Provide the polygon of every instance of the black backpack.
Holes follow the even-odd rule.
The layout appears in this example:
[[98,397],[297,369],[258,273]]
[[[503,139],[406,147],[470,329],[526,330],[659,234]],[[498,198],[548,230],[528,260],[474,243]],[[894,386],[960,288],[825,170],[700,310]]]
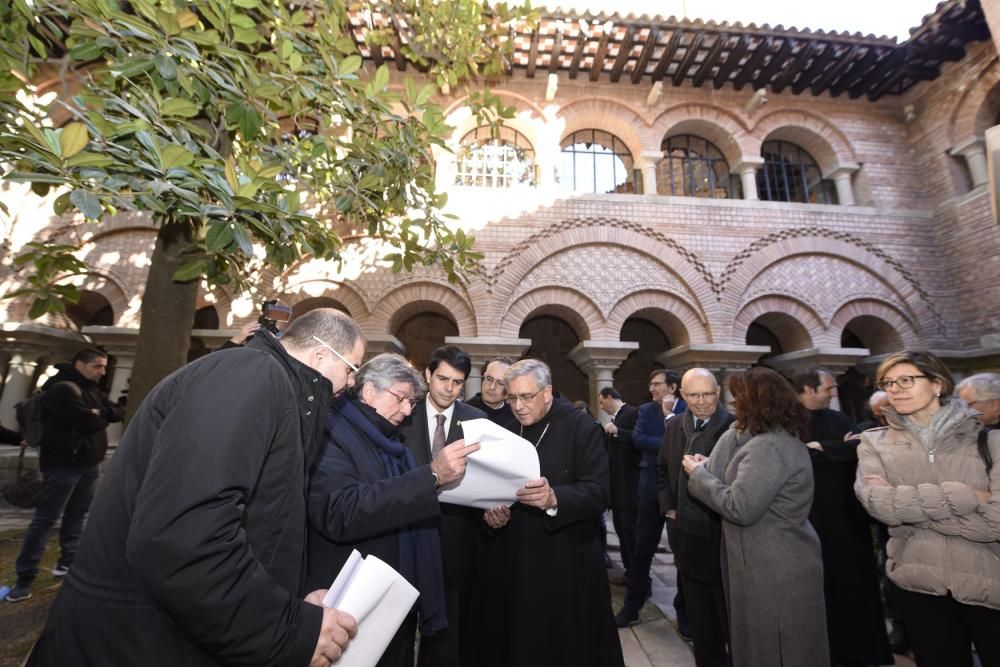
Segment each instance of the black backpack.
[[[15,404],[15,414],[23,440],[31,447],[38,447],[43,435],[45,414],[42,402],[42,398],[46,390],[42,390],[29,397]],[[82,392],[76,383],[69,381],[63,381],[53,385],[65,384],[70,386],[77,396],[82,396]]]

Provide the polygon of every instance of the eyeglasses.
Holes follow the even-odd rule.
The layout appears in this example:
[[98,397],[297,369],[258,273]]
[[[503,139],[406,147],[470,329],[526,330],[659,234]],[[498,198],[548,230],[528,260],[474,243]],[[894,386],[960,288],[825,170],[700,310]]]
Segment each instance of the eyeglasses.
[[894,380],[890,379],[884,379],[878,382],[876,386],[883,391],[888,391],[896,386],[900,389],[908,389],[914,386],[917,378],[929,378],[925,375],[901,375]]
[[502,388],[505,387],[505,383],[503,379],[493,378],[492,376],[486,375],[483,380],[483,384],[488,385],[494,385]]
[[517,402],[528,403],[532,401],[542,390],[539,390],[533,393],[511,394],[506,397],[505,401],[512,406],[517,404]]
[[405,402],[409,403],[410,409],[414,408],[418,401],[418,399],[402,396],[398,394],[390,389],[386,388],[385,391],[395,397],[400,405],[401,405]]
[[662,381],[654,381],[649,383],[649,387],[654,387],[664,385],[666,385],[666,382]]
[[686,393],[682,392],[682,396],[688,401],[697,401],[713,399],[717,396],[717,392]]
[[315,336],[311,337],[332,352],[348,367],[350,374],[356,374],[359,370],[359,368],[346,359],[343,355],[327,343]]

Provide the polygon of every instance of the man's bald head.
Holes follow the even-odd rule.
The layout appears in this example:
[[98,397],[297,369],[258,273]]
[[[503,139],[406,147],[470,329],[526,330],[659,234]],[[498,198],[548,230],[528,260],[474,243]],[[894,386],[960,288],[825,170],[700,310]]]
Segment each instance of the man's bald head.
[[689,410],[699,419],[708,419],[716,412],[718,405],[718,395],[719,391],[718,382],[712,372],[704,368],[692,368],[683,375],[681,382],[681,393],[688,406]]

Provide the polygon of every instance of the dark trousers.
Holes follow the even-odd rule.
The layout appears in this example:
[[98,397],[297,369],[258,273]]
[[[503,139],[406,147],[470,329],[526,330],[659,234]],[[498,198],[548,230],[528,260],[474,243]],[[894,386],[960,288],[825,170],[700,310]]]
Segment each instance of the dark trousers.
[[627,576],[635,549],[636,529],[636,521],[637,513],[635,509],[613,509],[612,514],[613,524],[620,543],[620,554],[624,569]]
[[468,662],[472,651],[470,632],[465,626],[465,622],[473,611],[470,607],[470,589],[456,587],[445,581],[445,602],[448,627],[431,636],[421,637],[418,663],[418,667],[460,667],[464,664],[475,664]]
[[69,567],[73,560],[83,528],[85,518],[95,494],[99,475],[99,465],[93,465],[85,468],[48,470],[42,471],[43,485],[38,505],[27,531],[15,565],[18,585],[29,585],[37,576],[39,563],[44,553],[49,531],[62,514],[62,521],[59,535],[60,545],[59,565]]
[[628,569],[624,609],[637,613],[651,594],[650,567],[663,533],[665,519],[659,510],[657,499],[640,497],[638,501],[636,525],[635,550]]
[[985,667],[1000,666],[1000,610],[957,602],[951,595],[940,596],[915,593],[900,589],[899,595],[904,621],[916,662],[921,667],[969,667],[973,665],[971,646],[975,645],[981,664]]
[[729,642],[728,621],[722,584],[714,585],[679,575],[678,582],[683,582],[684,598],[689,626],[693,639],[695,660],[697,667],[729,667],[730,661],[727,648]]

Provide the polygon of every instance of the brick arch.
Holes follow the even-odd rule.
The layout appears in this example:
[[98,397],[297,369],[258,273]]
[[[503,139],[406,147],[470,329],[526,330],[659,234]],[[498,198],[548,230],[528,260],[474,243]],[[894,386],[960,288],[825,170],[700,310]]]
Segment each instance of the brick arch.
[[637,252],[643,252],[667,267],[694,296],[699,317],[706,317],[705,311],[713,301],[714,276],[694,253],[660,232],[636,223],[614,219],[587,218],[562,221],[526,238],[511,248],[490,275],[485,276],[489,292],[496,298],[511,298],[522,280],[533,268],[549,257],[577,245],[598,244],[621,245]]
[[728,111],[714,105],[691,103],[676,106],[668,109],[655,119],[649,134],[658,137],[655,150],[659,150],[663,140],[672,136],[683,134],[691,134],[699,136],[713,143],[722,153],[730,167],[734,168],[742,162],[746,156],[759,154],[759,144],[754,141],[743,121]]
[[89,291],[99,294],[107,300],[114,314],[113,325],[117,326],[124,313],[128,310],[128,294],[123,280],[112,272],[106,269],[99,270],[91,269],[84,274],[75,276],[65,282],[75,286],[82,291]]
[[[909,319],[894,306],[881,300],[868,298],[849,301],[840,307],[831,319],[829,328],[839,342],[844,330],[853,322],[857,325],[859,318],[865,318],[862,325],[879,344],[870,346],[871,354],[878,354],[896,351],[902,348],[917,348],[923,346],[919,331]],[[896,336],[894,340],[888,335],[889,331]],[[885,327],[880,327],[878,323],[882,323]],[[869,345],[873,341],[866,341]]]
[[643,144],[643,130],[646,124],[638,112],[629,106],[618,101],[604,98],[585,98],[562,108],[556,117],[565,121],[559,135],[560,145],[564,138],[574,131],[593,129],[609,132],[619,138],[628,148],[634,160],[638,160],[649,147]]
[[641,317],[654,323],[674,346],[692,343],[705,343],[712,342],[712,336],[707,324],[690,304],[671,293],[651,290],[643,290],[630,295],[620,300],[612,309],[607,318],[607,330],[620,338],[622,326],[630,317]]
[[856,155],[852,145],[844,133],[826,119],[813,112],[801,110],[794,111],[778,110],[762,117],[752,130],[752,137],[756,142],[750,155],[760,157],[762,144],[767,140],[780,140],[792,142],[809,152],[816,161],[823,175],[827,175],[841,167],[857,167]]
[[[542,145],[546,142],[545,128],[547,117],[543,109],[532,99],[510,91],[494,90],[493,93],[518,109],[513,118],[504,120],[502,124],[523,134],[532,145],[537,156],[543,150]],[[452,148],[456,148],[463,137],[477,126],[476,118],[467,108],[468,98],[462,97],[446,109],[445,114],[446,122],[455,128],[446,143]]]
[[774,263],[796,255],[813,254],[832,256],[857,265],[872,274],[878,276],[888,289],[899,297],[899,304],[913,321],[933,321],[939,330],[944,333],[943,317],[935,308],[927,292],[908,269],[880,248],[848,233],[835,231],[820,227],[804,227],[780,231],[757,240],[731,259],[718,281],[721,293],[720,304],[722,312],[735,312],[753,279]]
[[993,65],[981,72],[973,85],[967,87],[958,98],[950,114],[948,131],[950,140],[949,145],[953,145],[972,137],[982,137],[986,129],[993,125],[1000,107],[1000,67]]
[[734,320],[733,331],[733,341],[738,344],[744,343],[750,324],[757,322],[768,328],[781,343],[783,353],[812,348],[816,339],[823,339],[825,332],[825,328],[821,320],[807,305],[796,299],[785,295],[767,295],[755,299],[742,308]]
[[151,233],[155,236],[158,230],[149,214],[145,212],[124,211],[108,217],[99,222],[91,221],[84,222],[77,227],[79,235],[84,238],[88,238],[88,243],[95,243],[104,238],[112,235],[128,231]]
[[459,331],[459,336],[474,337],[478,335],[475,314],[470,304],[452,289],[432,282],[416,282],[395,288],[383,297],[372,311],[364,328],[367,334],[390,334],[398,328],[405,319],[422,311],[433,312],[447,316],[454,321]]
[[318,278],[305,280],[286,284],[283,294],[286,300],[285,305],[292,307],[308,299],[320,296],[325,296],[340,302],[348,311],[352,318],[359,322],[363,327],[370,314],[363,300],[354,288],[346,283],[331,279]]
[[503,313],[500,320],[500,337],[518,338],[521,326],[531,317],[542,315],[552,315],[560,318],[567,322],[581,340],[596,340],[604,338],[605,322],[597,306],[583,294],[570,288],[560,287],[543,287],[524,294]]

